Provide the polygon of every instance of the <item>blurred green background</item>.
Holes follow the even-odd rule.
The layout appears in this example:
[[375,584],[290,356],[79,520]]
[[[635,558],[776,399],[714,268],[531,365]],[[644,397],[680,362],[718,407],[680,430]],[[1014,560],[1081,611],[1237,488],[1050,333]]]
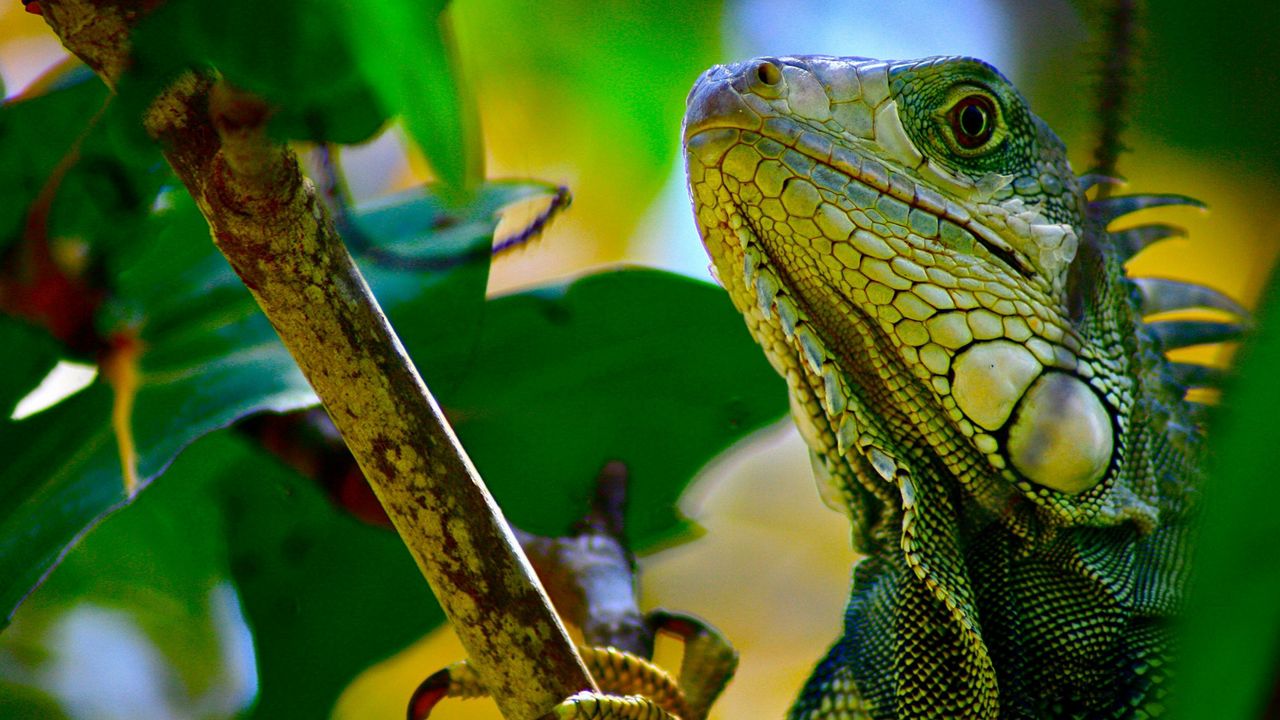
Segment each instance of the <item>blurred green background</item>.
[[[618,263],[641,263],[706,278],[706,262],[691,221],[677,149],[684,95],[699,73],[711,64],[762,54],[824,54],[903,58],[940,54],[973,54],[999,66],[1067,142],[1077,171],[1087,170],[1093,136],[1092,91],[1099,54],[1096,3],[989,1],[952,2],[851,0],[597,3],[584,0],[457,0],[452,7],[465,79],[477,93],[490,177],[531,177],[571,187],[575,203],[538,244],[501,259],[490,274],[490,293],[500,293]],[[1178,192],[1204,200],[1211,211],[1159,210],[1160,219],[1188,227],[1191,239],[1165,242],[1131,264],[1132,272],[1204,281],[1251,305],[1256,302],[1280,246],[1280,142],[1274,128],[1280,101],[1280,3],[1210,3],[1177,0],[1153,5],[1141,32],[1145,50],[1120,169],[1134,192]],[[644,603],[696,612],[720,626],[743,651],[742,669],[716,711],[719,718],[780,717],[810,668],[839,630],[852,554],[845,520],[824,508],[814,492],[805,451],[786,423],[714,463],[685,497],[682,509],[708,531],[700,540],[643,558]],[[253,700],[255,656],[233,589],[207,577],[172,577],[207,589],[207,603],[175,609],[163,592],[133,599],[136,611],[123,614],[89,603],[70,606],[20,632],[0,634],[0,679],[10,686],[35,685],[61,698],[68,717],[197,718],[230,716]],[[338,718],[400,718],[410,689],[427,673],[463,655],[447,630],[432,634],[355,680],[334,711]],[[0,7],[0,73],[10,97],[64,55],[44,23],[10,1]],[[356,198],[377,198],[429,177],[394,126],[375,141],[342,152]],[[151,623],[191,637],[201,656],[174,657],[138,628]],[[90,557],[79,560],[44,591],[76,594],[77,573],[92,577]],[[499,717],[482,703],[444,705],[434,718]],[[201,532],[157,518],[159,536],[183,543]],[[1232,348],[1197,348],[1182,354],[1226,363]],[[139,577],[170,574],[183,560],[150,569],[140,560]],[[94,551],[110,555],[111,538]]]

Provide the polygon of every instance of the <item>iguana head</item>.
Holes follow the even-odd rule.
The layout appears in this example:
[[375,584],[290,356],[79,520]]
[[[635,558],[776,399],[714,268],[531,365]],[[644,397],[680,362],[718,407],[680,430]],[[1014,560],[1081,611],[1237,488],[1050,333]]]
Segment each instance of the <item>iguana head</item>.
[[909,503],[913,483],[953,476],[980,507],[1025,530],[1030,524],[1079,522],[1107,509],[1142,505],[1108,498],[1122,472],[1140,370],[1132,365],[1144,351],[1135,333],[1140,316],[1119,257],[1100,251],[1090,236],[1104,235],[1065,156],[1063,145],[998,70],[969,58],[935,58],[906,62],[812,56],[760,59],[711,69],[690,94],[684,130],[690,190],[700,230],[718,277],[792,391],[793,412],[815,455],[829,501],[866,522],[876,502]]

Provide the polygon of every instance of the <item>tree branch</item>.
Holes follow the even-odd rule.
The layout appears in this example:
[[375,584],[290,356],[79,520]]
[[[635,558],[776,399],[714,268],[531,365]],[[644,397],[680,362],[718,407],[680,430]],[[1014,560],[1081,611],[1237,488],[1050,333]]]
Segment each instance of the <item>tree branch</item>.
[[[386,320],[289,148],[265,135],[269,106],[207,75],[187,73],[156,99],[143,122],[201,208],[217,245],[254,296],[310,382],[447,613],[471,659],[507,719],[533,720],[576,691],[595,687],[499,511]],[[68,49],[82,58],[113,88],[129,61],[129,31],[140,17],[159,3],[134,0],[42,0],[43,15]]]

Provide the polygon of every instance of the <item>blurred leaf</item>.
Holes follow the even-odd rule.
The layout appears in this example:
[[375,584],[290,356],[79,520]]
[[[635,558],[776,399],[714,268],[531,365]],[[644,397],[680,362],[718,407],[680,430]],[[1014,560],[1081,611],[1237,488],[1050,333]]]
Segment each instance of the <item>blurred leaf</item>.
[[14,610],[93,520],[121,501],[123,482],[113,439],[105,420],[111,411],[111,392],[99,382],[57,405],[20,422],[4,421],[0,426],[0,456],[7,458],[0,470],[0,495],[6,499],[0,509],[0,607],[5,611],[6,625]]
[[[240,446],[217,437],[195,445],[175,463],[166,481],[137,499],[130,511],[110,516],[67,553],[57,572],[24,605],[0,641],[0,646],[17,664],[4,668],[8,680],[24,678],[34,686],[0,686],[0,707],[30,704],[35,687],[55,697],[69,691],[60,678],[80,668],[144,661],[145,653],[116,657],[105,654],[119,651],[117,647],[79,644],[68,647],[66,634],[72,613],[97,608],[127,628],[137,628],[164,663],[145,674],[151,688],[130,690],[168,705],[149,709],[190,715],[229,716],[247,703],[253,656],[237,656],[233,636],[238,628],[228,625],[226,604],[235,597],[226,593],[230,575],[214,481],[230,474]],[[110,686],[121,681],[116,675],[90,674],[77,678],[74,693],[75,714],[113,714],[123,709],[111,706],[119,692]],[[10,715],[16,717],[46,717],[36,706]]]
[[[122,267],[116,299],[102,312],[103,334],[140,333],[139,383],[130,416],[139,478],[143,484],[161,473],[183,447],[205,434],[252,413],[298,409],[316,403],[311,390],[253,300],[208,240],[208,230],[188,195],[178,192],[165,197],[171,207],[153,217],[142,233],[153,241],[113,260]],[[112,391],[101,381],[69,400],[4,430],[0,447],[8,461],[0,470],[0,494],[9,499],[0,509],[0,604],[7,616],[82,530],[126,499],[115,439],[111,429]],[[379,259],[396,258],[395,268],[366,258],[370,278],[393,322],[414,328],[405,337],[428,343],[447,337],[446,352],[436,355],[442,375],[460,372],[470,356],[483,305],[489,248],[498,210],[514,199],[555,188],[513,181],[484,188],[473,207],[451,212],[443,249],[426,240],[442,229],[440,203],[422,190],[404,194],[367,212],[357,212],[355,222]],[[429,272],[416,265],[420,260],[444,264]]]
[[73,146],[105,101],[108,93],[100,81],[87,69],[81,69],[63,78],[48,93],[32,98],[0,103],[0,147],[6,148],[0,156],[0,196],[5,199],[0,205],[0,249],[5,248],[21,236],[28,211],[54,169]]
[[232,84],[261,95],[278,108],[271,126],[284,137],[353,144],[370,138],[387,119],[366,77],[358,70],[347,39],[347,16],[340,0],[277,0],[267,3],[243,0],[210,3],[199,0],[172,0],[140,22],[133,34],[134,64],[120,82],[120,96],[138,115],[159,89],[187,68],[216,67]]
[[48,231],[50,238],[66,242],[83,242],[98,255],[113,253],[126,246],[146,243],[152,241],[146,234],[146,222],[162,185],[174,182],[174,176],[155,145],[129,146],[121,144],[113,129],[118,124],[136,119],[127,117],[127,109],[113,99],[104,111],[102,119],[87,130],[79,147],[76,160],[59,183],[50,212]]
[[1259,718],[1280,674],[1280,555],[1270,551],[1280,533],[1280,483],[1276,483],[1274,419],[1280,396],[1280,286],[1274,273],[1259,313],[1262,323],[1241,353],[1237,380],[1227,391],[1214,435],[1217,453],[1205,491],[1203,526],[1194,546],[1195,573],[1182,628],[1181,662],[1175,699],[1179,718]]
[[457,1],[450,7],[466,68],[477,89],[493,155],[521,171],[571,179],[576,192],[575,222],[591,225],[590,242],[615,247],[633,235],[634,225],[675,169],[679,129],[687,93],[700,73],[713,63],[725,60],[721,46],[722,2],[671,0],[602,3],[585,0],[567,0],[550,3],[527,0]]
[[42,720],[70,720],[60,707],[56,700],[46,693],[26,685],[4,682],[0,682],[0,716],[14,718],[38,718]]
[[[233,575],[247,620],[254,632],[259,695],[251,716],[267,718],[324,718],[342,690],[358,673],[443,621],[443,616],[409,554],[395,535],[361,523],[330,504],[317,487],[229,433],[213,433],[184,452],[161,482],[139,498],[129,512],[112,515],[69,552],[67,559],[16,616],[13,627],[0,639],[0,646],[25,659],[27,677],[41,677],[40,669],[60,659],[47,634],[66,612],[85,603],[126,613],[160,652],[182,683],[176,690],[162,672],[154,679],[173,710],[208,716],[228,716],[245,704],[242,659],[227,648],[235,629],[218,623],[216,590]],[[29,688],[0,685],[0,705],[36,711],[27,703],[50,701]],[[111,682],[108,678],[84,678],[80,683]]]
[[1146,54],[1142,61],[1143,80],[1135,100],[1133,118],[1137,126],[1181,147],[1198,150],[1233,170],[1244,169],[1275,179],[1280,175],[1280,142],[1272,119],[1280,109],[1280,78],[1274,70],[1280,63],[1280,44],[1273,40],[1280,32],[1280,4],[1267,2],[1227,3],[1220,6],[1185,0],[1153,4],[1146,14]]
[[479,122],[471,95],[463,88],[448,18],[444,13],[447,0],[384,0],[380,2],[349,4],[350,15],[346,24],[359,66],[374,87],[385,107],[404,116],[406,128],[449,192],[474,189],[484,177],[483,160]]
[[[588,276],[567,285],[536,290],[490,301],[470,375],[456,390],[437,392],[463,443],[509,519],[527,531],[560,535],[584,512],[597,472],[608,460],[623,459],[631,470],[627,532],[635,547],[642,548],[677,533],[682,526],[674,508],[677,498],[699,469],[723,449],[787,412],[786,387],[758,350],[721,288],[680,276],[651,270],[621,270]],[[409,347],[420,359],[432,352],[431,347]]]
[[[93,499],[81,497],[76,488],[59,488],[58,471],[81,467],[97,450],[92,428],[82,421],[92,412],[109,412],[109,400],[100,393],[80,393],[56,407],[17,423],[9,419],[15,403],[29,392],[58,359],[58,345],[43,332],[0,315],[0,365],[6,371],[0,385],[0,456],[6,459],[0,472],[0,526],[0,606],[10,612],[56,561],[69,540],[77,536],[86,525],[82,518],[64,521],[65,515],[74,514],[76,505]],[[42,518],[38,523],[25,522],[32,513]],[[57,463],[45,466],[44,462],[57,458]]]
[[52,368],[58,359],[58,344],[43,331],[6,316],[0,315],[0,368],[4,368],[0,375],[0,427],[7,423],[16,404],[31,391]]
[[395,534],[364,524],[329,503],[317,486],[240,443],[233,444],[223,436],[221,443],[233,460],[220,482],[220,495],[232,567],[256,641],[261,694],[252,716],[271,719],[327,717],[342,690],[363,669],[397,651],[445,619],[409,553]]

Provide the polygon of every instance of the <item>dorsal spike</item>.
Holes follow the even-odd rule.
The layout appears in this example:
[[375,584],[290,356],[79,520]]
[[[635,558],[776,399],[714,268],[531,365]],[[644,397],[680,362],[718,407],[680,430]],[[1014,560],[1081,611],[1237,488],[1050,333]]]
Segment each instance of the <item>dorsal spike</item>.
[[1160,341],[1165,350],[1170,350],[1197,345],[1231,341],[1240,339],[1247,329],[1244,324],[1238,323],[1180,320],[1171,320],[1146,323],[1145,327]]
[[1138,226],[1108,233],[1110,244],[1125,262],[1135,256],[1147,247],[1160,241],[1172,237],[1186,237],[1186,230],[1180,227],[1161,223],[1152,223]]
[[1250,320],[1250,313],[1236,301],[1211,287],[1194,283],[1155,277],[1132,278],[1132,282],[1140,289],[1142,297],[1141,311],[1144,316],[1170,311],[1197,308],[1214,309],[1224,311],[1246,321]]
[[1137,195],[1112,196],[1089,202],[1088,211],[1090,216],[1100,221],[1104,227],[1117,218],[1130,213],[1149,208],[1174,205],[1185,205],[1205,209],[1205,204],[1190,197],[1174,194],[1149,194]]
[[1169,364],[1169,369],[1175,381],[1185,388],[1222,388],[1230,374],[1228,370],[1220,367],[1188,363],[1173,362]]
[[1099,185],[1105,185],[1113,187],[1118,187],[1126,184],[1126,180],[1122,178],[1093,172],[1087,172],[1077,177],[1082,192],[1086,192]]

